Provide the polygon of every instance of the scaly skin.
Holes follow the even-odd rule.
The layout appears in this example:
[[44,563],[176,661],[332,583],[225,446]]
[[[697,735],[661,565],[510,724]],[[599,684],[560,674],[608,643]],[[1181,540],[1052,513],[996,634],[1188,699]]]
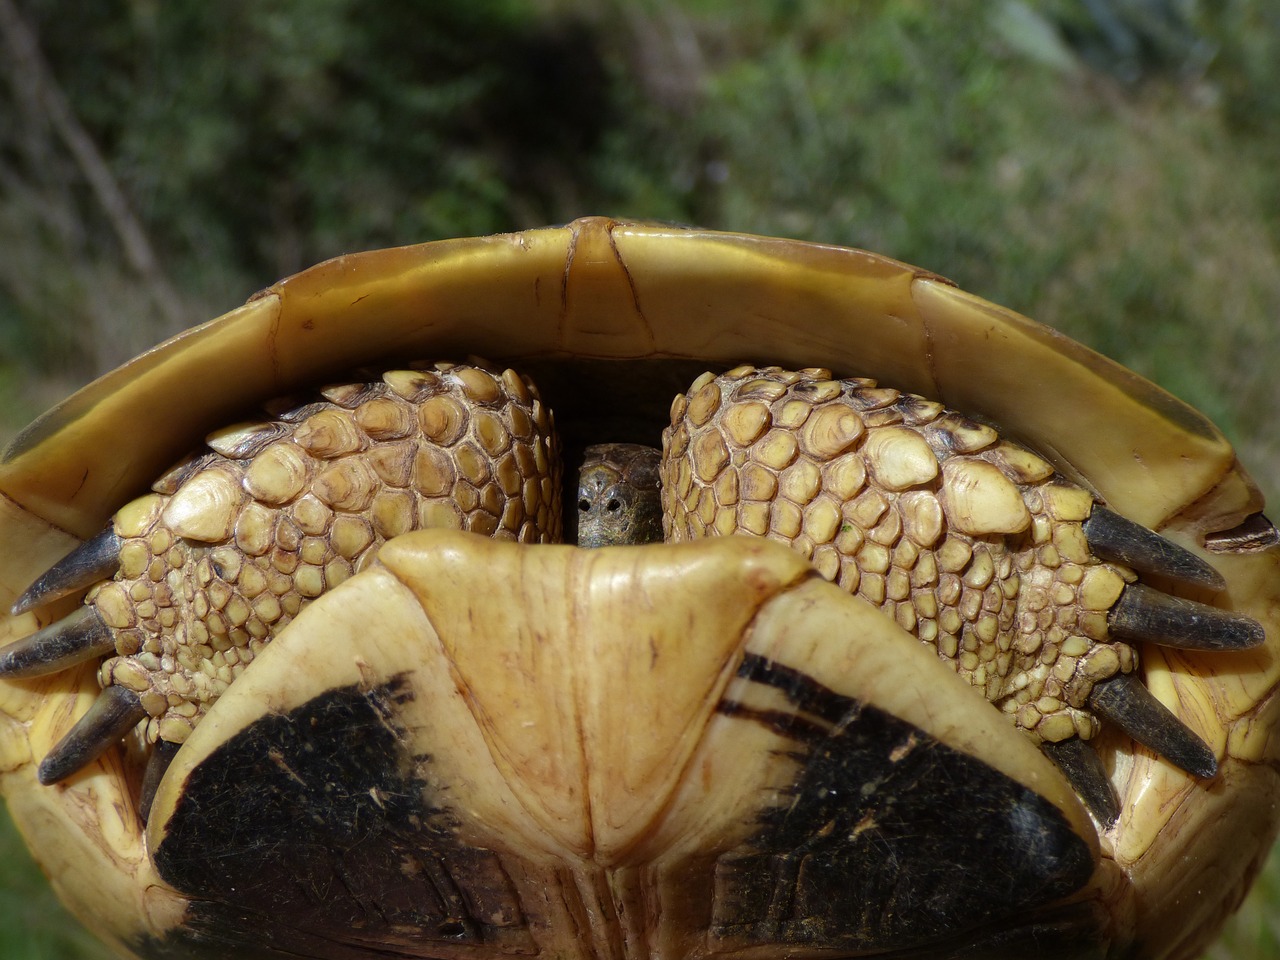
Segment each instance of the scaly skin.
[[[1093,737],[1097,724],[1086,703],[1095,684],[1137,667],[1133,647],[1108,639],[1107,614],[1133,573],[1092,555],[1080,526],[1094,505],[1090,494],[1058,476],[1046,461],[940,404],[861,380],[834,381],[828,371],[741,367],[719,376],[705,375],[674,402],[661,468],[666,539],[745,533],[780,539],[804,555],[822,575],[879,606],[905,629],[937,648],[939,655],[1038,742]],[[327,388],[323,400],[283,413],[277,421],[233,427],[210,438],[212,451],[183,464],[113,520],[122,544],[119,573],[87,595],[113,633],[117,655],[102,663],[100,682],[136,691],[148,716],[147,737],[180,743],[256,652],[310,600],[360,570],[388,538],[422,527],[452,527],[525,542],[553,542],[561,537],[558,450],[551,419],[530,383],[511,371],[499,374],[477,366],[437,364],[431,369],[390,371],[377,382]]]
[[1107,612],[1134,576],[1129,569],[1092,555],[1080,526],[1094,505],[1089,493],[1059,477],[1045,460],[1000,438],[994,429],[946,410],[941,404],[858,380],[836,381],[822,368],[796,372],[743,366],[719,376],[705,375],[672,404],[672,424],[664,433],[663,492],[668,541],[741,533],[765,536],[788,544],[809,559],[822,575],[877,605],[909,632],[936,647],[939,655],[1038,742],[1093,737],[1097,723],[1085,704],[1096,683],[1136,669],[1137,655],[1129,644],[1108,641]]
[[182,464],[156,486],[163,491],[127,504],[113,520],[122,545],[117,576],[91,591],[87,598],[113,630],[117,655],[104,662],[99,673],[102,685],[122,685],[138,693],[148,715],[147,738],[181,743],[209,707],[270,639],[310,600],[363,568],[387,539],[416,528],[457,528],[522,542],[542,542],[560,538],[559,464],[550,417],[532,386],[511,371],[499,374],[474,365],[437,364],[426,369],[389,371],[378,382],[328,387],[325,401],[306,405],[274,422],[243,425],[212,436],[214,451]]

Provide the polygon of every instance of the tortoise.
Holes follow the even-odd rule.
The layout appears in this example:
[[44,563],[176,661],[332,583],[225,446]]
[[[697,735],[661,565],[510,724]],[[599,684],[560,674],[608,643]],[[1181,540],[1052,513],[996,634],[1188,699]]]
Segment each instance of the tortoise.
[[58,405],[13,440],[0,465],[5,647],[0,648],[0,772],[13,817],[65,903],[121,954],[139,957],[913,957],[1193,957],[1243,897],[1276,832],[1278,538],[1255,487],[1214,425],[1152,384],[1044,326],[960,290],[939,276],[874,254],[817,244],[591,218],[560,227],[342,256],[275,284],[238,309],[152,349]]

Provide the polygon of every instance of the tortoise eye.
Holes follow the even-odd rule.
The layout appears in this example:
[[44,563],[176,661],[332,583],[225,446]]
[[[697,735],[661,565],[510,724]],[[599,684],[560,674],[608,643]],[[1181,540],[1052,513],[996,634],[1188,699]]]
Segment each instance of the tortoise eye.
[[[685,958],[1079,956],[1166,960],[1197,955],[1249,886],[1280,819],[1280,536],[1230,445],[1204,416],[1081,345],[913,266],[826,245],[591,219],[548,230],[344,256],[275,285],[244,306],[107,375],[30,426],[0,458],[0,588],[36,580],[0,621],[0,792],[72,907],[131,956],[357,957],[361,956]],[[102,531],[40,575],[57,546]]]

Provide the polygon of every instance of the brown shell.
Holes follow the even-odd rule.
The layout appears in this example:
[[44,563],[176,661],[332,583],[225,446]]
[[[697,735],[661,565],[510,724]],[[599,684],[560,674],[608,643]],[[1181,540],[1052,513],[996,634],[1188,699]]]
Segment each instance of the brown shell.
[[[1134,374],[1039,324],[968,294],[927,272],[869,253],[790,241],[587,219],[563,227],[352,255],[327,262],[268,288],[244,306],[161,345],[71,397],[19,435],[0,461],[0,599],[12,598],[76,540],[94,534],[121,503],[142,491],[207,431],[241,417],[253,405],[382,360],[480,355],[533,373],[566,432],[589,433],[591,410],[607,400],[634,413],[620,428],[638,433],[664,419],[669,399],[702,369],[747,361],[831,368],[837,376],[869,376],[999,425],[1125,515],[1203,554],[1206,535],[1232,530],[1261,509],[1261,497],[1220,433],[1206,418]],[[1102,839],[1102,858],[1080,897],[1108,915],[1110,955],[1123,956],[1138,941],[1152,958],[1189,956],[1246,888],[1275,830],[1277,697],[1278,553],[1271,550],[1217,552],[1210,558],[1229,584],[1217,603],[1263,622],[1269,641],[1260,650],[1232,655],[1229,672],[1211,654],[1145,652],[1146,684],[1208,742],[1222,761],[1213,790],[1145,752],[1120,752],[1112,776],[1124,801],[1120,822]],[[134,943],[139,929],[160,932],[181,923],[187,902],[156,877],[140,830],[118,783],[122,760],[110,757],[61,788],[37,787],[32,766],[97,692],[92,669],[69,676],[0,684],[0,768],[12,811],[66,900],[109,939]],[[33,614],[3,620],[0,636],[22,636],[36,624]],[[1074,798],[1045,787],[1076,820]]]

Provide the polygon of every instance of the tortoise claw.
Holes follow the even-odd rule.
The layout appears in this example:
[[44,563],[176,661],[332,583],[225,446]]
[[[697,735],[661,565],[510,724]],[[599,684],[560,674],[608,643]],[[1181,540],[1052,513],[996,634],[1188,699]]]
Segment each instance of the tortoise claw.
[[35,633],[14,642],[0,650],[0,678],[27,678],[47,675],[114,651],[114,642],[110,629],[93,606],[83,606],[67,616]]
[[1061,769],[1087,808],[1104,827],[1110,827],[1117,820],[1119,813],[1119,803],[1100,756],[1090,743],[1077,737],[1057,742],[1045,742],[1041,744],[1042,751]]
[[41,784],[49,785],[67,778],[92,762],[147,716],[137,694],[124,687],[112,686],[104,689],[87,712],[58,744],[51,750],[38,767],[37,778]]
[[144,773],[139,800],[139,813],[144,823],[148,820],[157,790],[161,780],[177,753],[181,745],[160,739],[155,742]]
[[1097,684],[1090,695],[1089,704],[1096,714],[1188,773],[1207,779],[1217,775],[1217,760],[1211,749],[1150,693],[1135,674],[1118,674],[1110,679]]
[[1258,646],[1265,641],[1265,632],[1261,624],[1248,617],[1228,613],[1213,606],[1166,594],[1160,591],[1135,583],[1127,586],[1108,616],[1108,630],[1113,637],[1128,641],[1148,641],[1164,646],[1185,649],[1224,651],[1246,649]]
[[1252,553],[1271,548],[1280,542],[1280,530],[1263,514],[1255,513],[1233,528],[1206,535],[1204,544],[1208,550],[1216,552]]
[[123,543],[109,525],[103,532],[81,544],[52,566],[24,591],[11,608],[11,614],[18,615],[54,600],[67,596],[113,575],[119,567],[119,551]]
[[1193,553],[1139,524],[1101,506],[1095,506],[1082,528],[1091,550],[1101,558],[1123,563],[1142,573],[1163,576],[1181,583],[1217,591],[1226,588],[1225,580],[1211,565]]

